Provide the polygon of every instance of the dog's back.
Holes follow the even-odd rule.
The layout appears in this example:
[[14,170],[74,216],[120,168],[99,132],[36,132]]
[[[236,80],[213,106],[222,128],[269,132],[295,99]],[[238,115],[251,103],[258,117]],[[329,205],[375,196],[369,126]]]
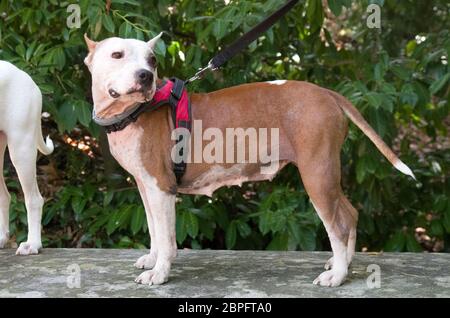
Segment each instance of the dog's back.
[[30,117],[39,118],[40,116],[42,101],[42,96],[40,90],[29,75],[12,64],[5,61],[0,61],[0,111],[3,115],[2,118],[8,118],[8,121],[0,119],[0,130],[8,130],[8,127],[12,124],[19,125],[23,122],[26,123],[30,123]]

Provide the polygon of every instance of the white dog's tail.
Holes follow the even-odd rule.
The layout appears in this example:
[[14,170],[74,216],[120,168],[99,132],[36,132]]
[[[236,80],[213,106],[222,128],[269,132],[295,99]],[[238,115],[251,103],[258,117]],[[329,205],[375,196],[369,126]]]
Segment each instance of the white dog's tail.
[[397,156],[375,131],[367,122],[361,114],[347,99],[340,95],[332,91],[328,91],[336,100],[336,101],[339,106],[349,118],[374,144],[378,149],[388,160],[395,168],[404,174],[410,176],[416,180],[416,179],[411,169],[398,158]]
[[37,127],[36,137],[37,147],[40,152],[45,155],[49,155],[53,152],[54,148],[54,145],[52,141],[49,136],[47,136],[45,142],[42,133],[41,127],[40,123]]

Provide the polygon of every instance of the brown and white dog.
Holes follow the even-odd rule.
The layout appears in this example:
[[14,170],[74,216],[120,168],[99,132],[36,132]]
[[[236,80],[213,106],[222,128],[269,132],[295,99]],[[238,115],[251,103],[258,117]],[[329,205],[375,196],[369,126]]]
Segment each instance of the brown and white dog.
[[[288,163],[293,163],[298,167],[305,188],[328,233],[334,257],[327,262],[325,271],[314,280],[314,284],[325,286],[338,286],[345,280],[355,249],[357,212],[345,196],[341,188],[340,151],[348,130],[347,116],[365,133],[387,159],[401,172],[413,176],[412,172],[392,151],[369,125],[354,106],[345,98],[337,93],[310,83],[295,81],[276,81],[241,85],[206,94],[191,94],[192,118],[201,122],[204,130],[211,128],[226,135],[227,128],[277,128],[279,132],[276,148],[279,154],[276,169],[268,174],[260,171],[268,164],[260,161],[253,163],[243,161],[235,163],[188,162],[186,172],[178,185],[173,170],[171,151],[175,142],[171,137],[173,126],[169,106],[142,114],[136,122],[119,131],[107,134],[112,154],[125,169],[135,178],[145,207],[151,240],[150,253],[138,259],[134,266],[147,269],[135,281],[144,284],[162,284],[168,280],[171,263],[177,255],[175,232],[175,193],[210,194],[220,186],[241,184],[242,182],[272,179],[277,172]],[[84,36],[90,53],[84,61],[92,74],[92,91],[95,111],[98,117],[107,119],[120,114],[139,103],[150,100],[156,91],[157,77],[156,62],[153,49],[161,34],[147,42],[131,39],[109,38],[97,43]],[[197,133],[194,127],[191,139],[191,148],[195,148],[194,141]],[[246,147],[246,155],[252,150]]]

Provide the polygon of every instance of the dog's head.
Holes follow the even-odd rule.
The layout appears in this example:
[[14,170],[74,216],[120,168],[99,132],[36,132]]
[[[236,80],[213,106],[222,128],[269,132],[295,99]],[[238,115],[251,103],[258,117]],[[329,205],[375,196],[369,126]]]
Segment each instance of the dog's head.
[[96,42],[90,39],[85,35],[85,39],[89,52],[84,61],[92,75],[92,93],[94,102],[94,106],[97,116],[101,118],[108,118],[121,113],[139,103],[151,100],[155,92],[157,76],[156,58],[154,52],[154,48],[162,33],[147,42],[133,39],[124,39],[115,37]]

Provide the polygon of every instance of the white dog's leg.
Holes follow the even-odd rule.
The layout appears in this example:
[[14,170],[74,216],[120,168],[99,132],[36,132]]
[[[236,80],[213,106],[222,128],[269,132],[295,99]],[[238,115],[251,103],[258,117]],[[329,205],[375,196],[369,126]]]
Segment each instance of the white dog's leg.
[[158,285],[167,282],[172,262],[176,256],[177,250],[175,231],[175,195],[161,191],[157,185],[154,178],[149,177],[142,180],[144,185],[146,194],[152,215],[154,226],[155,236],[157,248],[157,258],[156,263],[153,269],[143,272],[135,281],[139,283],[152,285]]
[[153,217],[152,218],[150,207],[143,183],[140,179],[136,178],[137,185],[145,208],[147,220],[148,227],[150,236],[150,242],[151,246],[149,254],[146,254],[139,258],[134,265],[136,267],[140,269],[151,269],[155,266],[157,257],[157,249]]
[[0,248],[3,248],[7,242],[9,238],[9,215],[10,195],[7,189],[4,179],[3,175],[4,155],[7,142],[5,133],[0,132]]
[[25,136],[17,136],[17,138],[8,138],[8,146],[11,158],[17,172],[24,195],[27,212],[28,224],[28,237],[26,242],[22,242],[16,252],[17,255],[22,255],[37,254],[42,245],[41,240],[41,220],[44,201],[39,191],[36,178],[36,161],[37,153],[34,134],[29,134]]
[[333,253],[333,261],[332,268],[326,271],[321,274],[314,280],[313,284],[332,287],[339,286],[344,280],[347,275],[348,271],[347,249],[347,245],[338,238],[333,235],[334,234],[329,233],[329,237]]
[[[352,228],[349,235],[347,247],[347,262],[349,267],[352,262],[353,258],[355,254],[356,236],[356,228]],[[332,256],[326,263],[324,267],[327,271],[328,270],[332,269],[333,265],[334,259]]]

